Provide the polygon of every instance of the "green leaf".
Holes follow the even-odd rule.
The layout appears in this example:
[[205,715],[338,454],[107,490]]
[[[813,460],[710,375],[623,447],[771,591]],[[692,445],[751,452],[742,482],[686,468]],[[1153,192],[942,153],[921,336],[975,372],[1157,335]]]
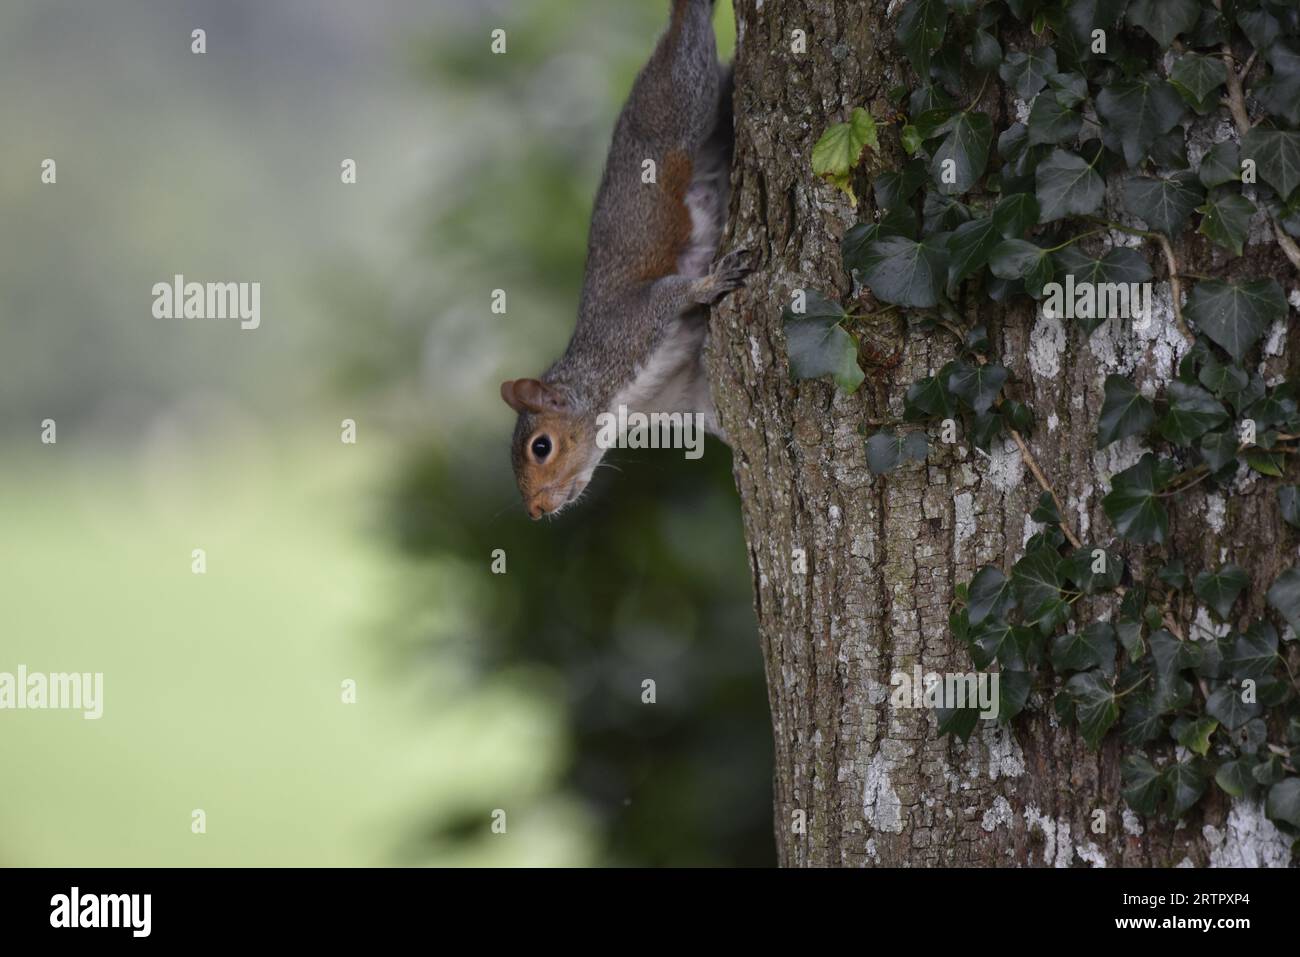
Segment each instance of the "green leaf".
[[[931,163],[931,173],[941,193],[955,195],[967,192],[979,181],[985,170],[992,138],[992,123],[985,113],[959,112],[937,130],[936,134],[946,134],[944,140],[935,151]],[[945,164],[951,159],[953,182],[946,182],[944,175]]]
[[908,462],[923,462],[928,452],[928,442],[924,432],[910,432],[901,436],[891,431],[885,430],[872,435],[866,442],[867,463],[871,471],[876,474],[885,474]]
[[1110,492],[1102,499],[1103,509],[1123,538],[1136,543],[1164,543],[1168,527],[1168,513],[1157,496],[1157,463],[1154,455],[1147,452],[1137,464],[1113,476]]
[[1049,492],[1043,492],[1040,496],[1037,504],[1030,514],[1031,520],[1042,524],[1058,525],[1062,522],[1054,497]]
[[1121,764],[1122,786],[1122,795],[1131,808],[1138,813],[1149,815],[1155,812],[1162,790],[1161,775],[1145,756],[1138,754],[1125,754]]
[[1203,571],[1195,577],[1193,585],[1194,593],[1213,610],[1222,621],[1228,619],[1233,605],[1240,594],[1249,583],[1249,577],[1245,570],[1234,564],[1225,564],[1216,572]]
[[1140,394],[1127,378],[1117,375],[1109,375],[1105,381],[1104,389],[1105,395],[1098,423],[1097,449],[1101,449],[1115,441],[1147,431],[1155,422],[1155,414],[1153,404]]
[[1027,554],[1013,566],[1011,579],[1017,601],[1023,612],[1025,624],[1032,625],[1063,620],[1068,608],[1061,596],[1061,557],[1050,548],[1038,548]]
[[1175,445],[1188,446],[1203,434],[1228,420],[1228,412],[1209,392],[1196,385],[1192,385],[1176,380],[1170,383],[1167,393],[1170,400],[1169,411],[1160,423],[1160,434]]
[[1162,48],[1168,48],[1176,35],[1189,31],[1195,27],[1200,17],[1201,9],[1197,0],[1132,0],[1127,10],[1126,19],[1129,24],[1140,27],[1153,37]]
[[1180,57],[1170,71],[1170,82],[1191,106],[1202,114],[1217,104],[1213,95],[1218,88],[1227,82],[1227,70],[1221,59],[1189,52]]
[[1200,800],[1207,786],[1206,778],[1197,761],[1172,763],[1163,773],[1162,777],[1170,802],[1170,814],[1175,818],[1180,817]]
[[806,294],[806,305],[803,314],[795,313],[791,305],[782,313],[791,373],[798,379],[813,379],[828,376],[845,392],[854,392],[865,378],[857,361],[858,341],[840,326],[846,315],[840,306],[811,291]]
[[1293,567],[1281,573],[1269,589],[1266,595],[1268,605],[1278,611],[1296,633],[1300,635],[1300,571]]
[[909,0],[897,21],[896,34],[901,46],[908,55],[914,69],[923,79],[927,76],[931,55],[941,44],[945,35],[948,13],[944,0]]
[[1044,286],[1051,281],[1054,274],[1054,262],[1051,251],[1026,240],[1010,239],[1002,241],[991,250],[988,266],[995,277],[1008,280],[1024,279],[1027,293],[1036,297],[1042,294]]
[[907,388],[904,400],[904,421],[917,422],[937,418],[941,419],[952,417],[956,412],[955,402],[942,381],[941,377],[931,376],[917,381]]
[[948,286],[954,286],[965,278],[981,269],[987,264],[990,252],[1000,242],[1002,237],[993,217],[985,217],[974,219],[957,227],[949,237],[948,246],[950,257],[948,272]]
[[1266,816],[1271,820],[1284,822],[1295,828],[1300,828],[1300,778],[1288,777],[1272,785],[1268,793],[1265,805]]
[[1184,315],[1212,340],[1223,348],[1235,359],[1240,361],[1271,324],[1287,314],[1288,304],[1279,284],[1273,279],[1232,283],[1216,280],[1205,280],[1198,283],[1189,296]]
[[1213,145],[1203,157],[1197,173],[1198,178],[1202,185],[1208,188],[1212,188],[1231,182],[1239,182],[1241,174],[1240,153],[1238,146],[1230,141]]
[[1228,731],[1234,731],[1243,726],[1248,721],[1260,713],[1262,709],[1258,703],[1247,703],[1242,700],[1241,690],[1224,683],[1211,692],[1205,706],[1207,713],[1218,720]]
[[1294,485],[1279,486],[1278,493],[1278,500],[1281,517],[1291,526],[1300,528],[1300,488]]
[[968,596],[969,620],[972,625],[977,625],[989,617],[1002,618],[1015,606],[1015,599],[1010,580],[995,566],[986,566],[977,573],[970,583]]
[[937,730],[940,735],[951,735],[965,742],[973,731],[979,719],[979,710],[972,708],[937,708],[938,726]]
[[973,35],[971,50],[971,59],[976,68],[984,72],[990,72],[998,68],[1002,61],[1003,55],[1002,47],[994,36],[984,29],[977,29]]
[[1097,112],[1108,128],[1119,138],[1127,165],[1136,168],[1144,160],[1157,137],[1173,128],[1185,114],[1186,106],[1182,98],[1171,85],[1151,73],[1138,79],[1117,82],[1103,88],[1095,99]]
[[1195,175],[1190,173],[1177,173],[1167,178],[1157,178],[1142,176],[1130,176],[1123,181],[1124,203],[1132,213],[1147,223],[1150,228],[1172,237],[1179,235],[1190,214],[1201,204],[1205,194],[1198,184]]
[[[1065,576],[1087,594],[1093,594],[1099,591],[1111,589],[1118,585],[1123,575],[1124,563],[1122,557],[1108,550],[1084,545],[1074,550],[1065,561],[1064,570]],[[1095,570],[1099,564],[1102,570]]]
[[1237,256],[1241,256],[1248,233],[1250,221],[1256,210],[1252,202],[1237,194],[1225,190],[1209,196],[1205,204],[1197,209],[1203,216],[1198,231]]
[[1243,797],[1254,788],[1255,784],[1250,774],[1250,762],[1245,759],[1236,759],[1223,763],[1217,770],[1215,776],[1216,783],[1224,792],[1232,797]]
[[1072,215],[1080,216],[1094,213],[1101,205],[1105,190],[1104,181],[1092,167],[1078,155],[1056,148],[1049,156],[1038,164],[1035,174],[1037,199],[1040,206],[1039,222],[1044,223]]
[[1104,676],[1098,671],[1088,671],[1075,674],[1066,683],[1066,688],[1072,699],[1083,737],[1090,748],[1097,749],[1104,735],[1119,717],[1119,708],[1114,690]]
[[1096,622],[1075,633],[1066,632],[1052,636],[1049,655],[1053,667],[1059,674],[1068,671],[1083,671],[1097,666],[1106,672],[1113,669],[1117,647],[1115,630],[1108,622]]
[[1257,622],[1244,632],[1236,636],[1228,662],[1232,677],[1238,680],[1249,678],[1258,682],[1271,674],[1278,660],[1278,636],[1275,628],[1267,622]]
[[1284,118],[1292,126],[1300,125],[1300,56],[1286,43],[1278,40],[1263,54],[1273,69],[1272,74],[1262,83],[1255,85],[1253,92],[1267,112]]
[[1007,378],[1007,370],[997,363],[971,364],[956,362],[946,382],[949,390],[977,413],[986,412],[991,408]]
[[945,237],[928,237],[920,242],[901,236],[891,236],[870,243],[863,252],[861,277],[878,299],[887,303],[921,308],[935,306],[947,278],[949,258]]
[[1030,192],[1009,194],[1000,200],[994,210],[992,219],[996,229],[1006,238],[1020,238],[1026,230],[1037,224],[1040,211],[1036,197]]
[[1285,130],[1272,130],[1256,127],[1250,130],[1242,140],[1241,155],[1245,158],[1254,160],[1260,177],[1279,194],[1284,202],[1300,184],[1300,132]]
[[1006,724],[1024,709],[1033,686],[1032,675],[1022,670],[1013,670],[1004,668],[1000,673],[998,687],[999,694],[998,711],[999,723]]
[[1203,757],[1208,753],[1211,735],[1219,726],[1218,720],[1206,717],[1186,722],[1177,735],[1175,739],[1179,744],[1196,754]]
[[1032,50],[1013,52],[1006,59],[999,70],[999,75],[1021,99],[1028,101],[1038,93],[1047,83],[1047,75],[1058,73],[1056,53],[1051,47]]
[[1082,126],[1083,117],[1079,112],[1062,105],[1057,96],[1045,91],[1036,97],[1027,121],[1029,145],[1055,144],[1076,138]]
[[875,121],[865,109],[858,107],[853,110],[849,122],[832,125],[824,132],[812,149],[812,164],[814,173],[826,179],[834,186],[847,194],[856,206],[856,198],[850,182],[852,171],[860,161],[863,152],[867,147],[878,152],[879,146]]
[[1212,471],[1217,472],[1231,462],[1237,458],[1237,440],[1231,429],[1224,432],[1210,432],[1200,438],[1199,447],[1207,464]]

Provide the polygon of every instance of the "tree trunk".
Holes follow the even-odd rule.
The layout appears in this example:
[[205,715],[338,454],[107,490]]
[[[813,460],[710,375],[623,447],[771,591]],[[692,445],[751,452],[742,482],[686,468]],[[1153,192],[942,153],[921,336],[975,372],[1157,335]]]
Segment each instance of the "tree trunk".
[[[954,588],[988,563],[1009,569],[1035,527],[1028,517],[1041,492],[1014,443],[996,440],[992,456],[932,441],[928,460],[877,478],[867,468],[864,441],[874,422],[899,416],[905,387],[953,358],[951,342],[933,335],[886,332],[864,352],[899,355],[892,362],[863,357],[868,380],[851,396],[822,381],[791,381],[780,314],[797,288],[850,295],[838,245],[846,229],[871,212],[867,190],[859,210],[811,172],[810,150],[826,127],[863,105],[877,118],[893,115],[887,91],[911,77],[894,41],[896,12],[886,0],[735,0],[738,28],[735,162],[729,247],[755,249],[761,264],[744,289],[716,310],[710,352],[715,398],[734,451],[734,472],[744,516],[775,739],[775,832],[783,865],[876,865],[1149,866],[1287,863],[1289,845],[1255,803],[1232,805],[1213,793],[1177,827],[1134,815],[1120,797],[1119,749],[1112,733],[1098,752],[1086,748],[1075,727],[1057,723],[1048,697],[1036,694],[1009,728],[982,720],[967,744],[939,734],[934,711],[891,706],[891,676],[897,672],[974,670],[967,651],[948,632]],[[1116,371],[1167,383],[1186,345],[1168,316],[1146,335],[1108,326],[1089,336],[1024,304],[978,307],[999,353],[1038,418],[1028,444],[1082,539],[1109,546],[1115,534],[1099,505],[1109,475],[1136,462],[1140,447],[1132,438],[1097,453],[1094,433],[1105,375]],[[1214,563],[1230,557],[1266,584],[1285,564],[1273,507],[1249,487],[1231,497],[1197,492],[1173,514],[1171,529],[1189,553]],[[807,53],[791,52],[794,30],[807,32]],[[1188,261],[1213,254],[1189,239]],[[1250,611],[1263,610],[1262,587],[1252,589]],[[1158,252],[1146,250],[1159,281],[1164,279]],[[1169,306],[1169,283],[1157,281],[1156,296]],[[896,129],[881,141],[886,154],[897,149]],[[1287,293],[1295,288],[1294,273],[1278,268]],[[999,93],[992,89],[983,107],[996,114]]]

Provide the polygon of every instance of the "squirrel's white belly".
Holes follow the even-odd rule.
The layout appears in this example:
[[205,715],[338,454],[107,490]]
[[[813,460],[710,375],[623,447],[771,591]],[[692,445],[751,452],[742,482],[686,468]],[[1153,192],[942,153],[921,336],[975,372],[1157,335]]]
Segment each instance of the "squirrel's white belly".
[[708,323],[700,315],[678,318],[663,342],[639,370],[634,380],[611,400],[611,412],[616,412],[621,405],[629,412],[699,413],[703,415],[705,430],[721,436],[705,370],[702,349]]

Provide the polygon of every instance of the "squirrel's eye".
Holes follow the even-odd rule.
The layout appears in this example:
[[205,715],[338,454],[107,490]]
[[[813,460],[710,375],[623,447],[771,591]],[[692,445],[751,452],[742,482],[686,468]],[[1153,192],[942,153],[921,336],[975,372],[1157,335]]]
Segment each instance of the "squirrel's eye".
[[552,448],[551,440],[548,436],[542,435],[534,439],[531,444],[531,449],[534,456],[538,461],[544,460],[550,453]]

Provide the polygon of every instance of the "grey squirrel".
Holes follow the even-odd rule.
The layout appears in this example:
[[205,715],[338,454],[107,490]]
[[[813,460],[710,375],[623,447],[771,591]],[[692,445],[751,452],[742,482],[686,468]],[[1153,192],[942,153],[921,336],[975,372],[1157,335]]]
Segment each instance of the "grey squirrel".
[[[597,442],[597,415],[624,406],[631,412],[702,412],[707,431],[720,435],[702,357],[708,306],[741,285],[750,268],[748,251],[731,252],[711,267],[725,225],[732,149],[732,67],[718,63],[712,18],[714,0],[673,0],[670,24],[638,76],[615,127],[590,226],[586,267],[576,327],[565,353],[541,377],[503,381],[500,395],[518,414],[512,442],[512,465],[526,509],[533,519],[556,513],[581,495],[605,453]],[[647,159],[654,162],[654,182],[642,182]]]

